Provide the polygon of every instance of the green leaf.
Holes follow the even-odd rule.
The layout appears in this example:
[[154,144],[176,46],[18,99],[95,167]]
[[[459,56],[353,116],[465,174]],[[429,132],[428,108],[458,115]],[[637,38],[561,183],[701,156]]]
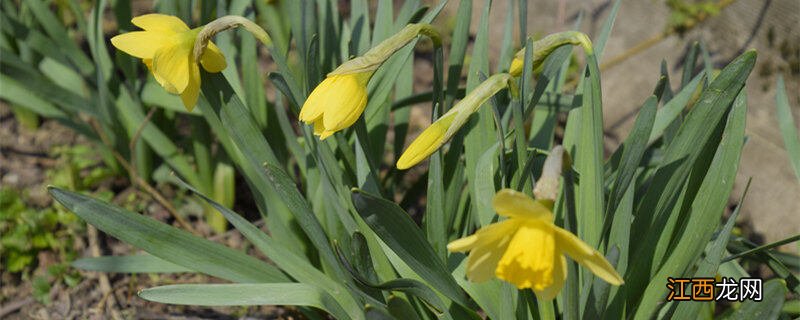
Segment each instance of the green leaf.
[[452,273],[457,282],[487,315],[490,319],[513,319],[515,316],[518,291],[514,286],[506,282],[496,279],[491,280],[479,283],[472,282],[466,279],[466,272],[467,258],[462,253],[457,256],[462,259],[459,265]]
[[[443,150],[437,150],[430,158],[429,165],[426,208],[424,224],[427,233],[428,239],[434,249],[442,261],[446,261],[447,253],[446,246],[448,239],[450,227],[449,226],[450,219],[449,212],[445,210],[446,205],[445,200],[444,177],[444,171],[442,158],[443,154]],[[444,102],[443,91],[443,63],[444,55],[442,46],[437,46],[434,50],[433,73],[433,90],[436,94],[432,98],[432,122],[437,120],[442,114],[443,108],[442,103]]]
[[610,11],[609,15],[604,22],[599,34],[595,39],[593,45],[596,57],[598,62],[601,61],[604,51],[606,43],[611,33],[613,27],[622,1],[618,0],[614,2],[614,3]]
[[274,236],[280,241],[297,249],[302,248],[305,244],[299,235],[291,230],[292,226],[297,222],[292,213],[277,194],[273,184],[267,178],[263,169],[264,164],[280,165],[280,163],[267,140],[258,128],[251,115],[231,86],[222,75],[203,72],[202,92],[208,102],[201,100],[199,106],[206,120],[221,142],[229,155],[236,155],[237,162],[249,184],[255,189],[254,194],[258,199],[256,203],[270,225]]
[[421,230],[400,207],[394,203],[354,189],[352,195],[353,204],[360,215],[369,226],[410,268],[435,289],[450,299],[466,307],[466,302],[456,282],[446,269],[443,263],[437,256],[433,249],[425,239]]
[[500,147],[499,143],[495,143],[492,147],[485,151],[483,155],[479,158],[474,175],[476,184],[474,188],[475,196],[475,210],[480,226],[488,226],[496,215],[492,204],[492,200],[496,192],[495,183],[495,174],[496,170],[495,165]]
[[786,289],[785,283],[779,279],[772,279],[764,283],[762,301],[747,300],[742,303],[740,308],[731,315],[729,319],[779,319],[781,310],[785,301]]
[[117,115],[123,125],[131,132],[140,131],[141,138],[149,144],[156,153],[174,170],[181,176],[192,184],[199,185],[201,184],[200,178],[188,159],[173,142],[158,126],[151,121],[145,122],[145,115],[140,105],[133,100],[133,97],[124,86],[120,86],[118,95],[115,103],[119,111]]
[[[755,62],[755,52],[750,51],[740,56],[729,64],[709,86],[689,113],[677,134],[666,148],[660,164],[636,212],[631,243],[640,265],[630,270],[636,273],[630,281],[635,285],[642,285],[645,279],[650,279],[650,265],[658,240],[662,234],[661,230],[674,208],[693,166],[704,150],[701,146],[707,145],[717,127],[736,96],[744,85],[745,81]],[[633,292],[631,297],[638,297]],[[660,225],[653,229],[655,223]],[[694,192],[690,196],[695,197]]]
[[83,112],[97,117],[103,119],[96,111],[91,108],[92,105],[86,97],[76,94],[62,87],[57,85],[30,66],[13,53],[4,50],[0,50],[0,54],[3,58],[0,63],[2,74],[24,85],[30,92],[43,99],[54,104],[61,106],[68,111],[75,113]]
[[526,43],[522,75],[519,81],[519,98],[512,99],[511,106],[512,110],[515,139],[514,140],[515,144],[514,153],[516,156],[517,167],[512,178],[512,183],[518,190],[523,191],[524,182],[520,182],[526,179],[521,176],[527,173],[524,169],[526,164],[528,139],[525,126],[525,114],[524,110],[527,93],[532,86],[531,85],[533,71],[531,66],[534,49],[533,39],[529,38]]
[[580,110],[580,132],[578,144],[578,151],[575,156],[575,165],[580,175],[577,193],[577,228],[579,237],[591,246],[595,246],[599,243],[603,224],[604,201],[603,150],[603,124],[602,101],[599,69],[596,58],[593,54],[587,54],[587,70],[583,80],[583,91],[582,106]]
[[798,179],[800,182],[800,138],[798,135],[798,130],[793,119],[784,82],[782,75],[779,75],[777,81],[776,88],[777,86],[776,101],[777,113],[778,121],[784,144],[793,168]]
[[[617,271],[624,276],[629,265],[630,258],[630,240],[631,226],[633,219],[633,213],[635,188],[629,187],[619,201],[613,214],[613,219],[610,231],[607,249],[618,248],[620,253],[617,264]],[[626,286],[620,287],[612,287],[609,292],[610,303],[605,309],[604,315],[609,319],[624,318],[624,308],[626,301]]]
[[458,87],[460,83],[464,60],[465,55],[468,42],[470,22],[471,22],[472,8],[473,1],[469,0],[460,0],[455,19],[456,23],[451,35],[452,37],[449,49],[450,51],[448,58],[447,92],[443,110],[445,113],[452,105],[457,96]]
[[620,161],[615,171],[617,175],[608,198],[607,206],[605,211],[607,215],[615,211],[617,204],[630,186],[647,146],[647,140],[650,135],[656,115],[658,101],[655,96],[650,96],[645,102],[638,114],[633,128],[623,143],[617,150],[614,155],[620,154]]
[[671,123],[677,119],[686,107],[690,99],[695,92],[699,84],[702,83],[705,78],[705,74],[702,73],[697,76],[681,89],[681,91],[670,100],[663,107],[659,109],[656,115],[654,124],[648,140],[648,144],[652,144],[656,140],[662,136]]
[[[476,173],[484,168],[478,167],[478,163],[482,155],[497,142],[497,137],[492,107],[486,107],[487,102],[476,112],[471,116],[465,128],[466,133],[464,138],[465,168],[470,196],[474,200],[478,198]],[[470,91],[480,84],[482,75],[489,74],[488,52],[489,32],[489,14],[491,9],[492,1],[486,1],[473,47],[467,80],[467,91]],[[472,210],[478,210],[477,202],[472,201]]]
[[[703,258],[698,264],[697,271],[695,271],[693,278],[715,278],[718,273],[719,266],[729,240],[730,236],[746,195],[749,188],[750,183],[749,181],[738,202],[736,208],[730,216],[725,224],[717,234],[715,239],[710,242]],[[679,303],[672,316],[676,319],[685,319],[697,317],[704,303],[695,301],[686,301]]]
[[142,290],[138,293],[139,297],[151,301],[163,303],[186,305],[215,306],[242,306],[265,305],[288,305],[316,307],[325,311],[338,319],[363,319],[363,315],[354,318],[347,314],[330,294],[312,285],[296,283],[271,283],[269,284],[190,284],[161,286]]
[[778,241],[767,244],[751,249],[726,257],[723,261],[724,262],[739,258],[745,256],[753,254],[758,253],[790,243],[800,240],[800,234],[798,234]]
[[133,255],[129,256],[105,256],[89,258],[81,258],[71,263],[73,267],[89,271],[94,271],[116,273],[171,273],[194,272],[194,270],[178,265],[151,255]]
[[420,320],[420,319],[413,307],[408,301],[400,297],[394,295],[390,295],[388,299],[387,304],[387,308],[390,314],[397,319]]
[[[688,217],[685,222],[685,228],[669,256],[641,295],[642,299],[635,314],[635,319],[646,319],[654,315],[667,292],[663,280],[670,276],[675,277],[683,276],[701,254],[717,225],[727,203],[735,178],[744,141],[744,132],[746,112],[746,99],[743,92],[738,95],[728,116],[723,136],[715,155],[691,205]],[[727,69],[749,63],[751,67],[756,55],[751,51],[738,58]],[[690,114],[673,142],[680,143],[683,129],[696,122]],[[729,75],[723,71],[711,85],[709,91],[713,89],[718,81],[725,81]],[[651,251],[653,247],[645,247],[636,254],[643,258],[642,251]],[[627,278],[631,282],[645,280],[640,278]],[[733,88],[739,93],[741,85]],[[701,110],[696,105],[693,111]],[[720,93],[726,95],[731,94],[724,91]],[[716,109],[726,109],[717,105]]]
[[[340,282],[344,279],[335,280],[313,267],[306,258],[282,246],[269,236],[247,220],[201,193],[184,182],[179,180],[182,186],[193,192],[217,210],[246,238],[283,270],[295,279],[303,283],[317,286],[334,297],[337,301],[349,311],[359,310],[361,308],[348,290]],[[350,316],[356,317],[355,313]]]
[[89,197],[50,186],[48,190],[55,199],[87,222],[110,235],[139,248],[157,257],[189,269],[234,282],[279,282],[289,280],[278,269],[262,261],[217,243],[196,236],[148,217],[129,211]]
[[60,22],[61,20],[57,18],[43,1],[34,1],[25,3],[49,37],[52,41],[56,43],[58,50],[68,57],[75,67],[78,68],[83,75],[89,75],[93,70],[95,65],[78,46],[67,33],[67,29]]

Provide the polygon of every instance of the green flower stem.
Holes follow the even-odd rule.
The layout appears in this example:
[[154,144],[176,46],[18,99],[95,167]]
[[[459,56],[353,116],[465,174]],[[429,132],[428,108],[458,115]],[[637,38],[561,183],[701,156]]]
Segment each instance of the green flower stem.
[[272,43],[271,38],[265,30],[250,20],[240,16],[230,15],[218,18],[204,26],[197,36],[193,50],[195,61],[199,61],[203,51],[212,37],[221,32],[238,27],[242,27],[253,35],[257,39],[267,47],[271,47]]
[[[541,65],[544,61],[555,49],[568,44],[581,46],[587,55],[593,54],[593,47],[591,41],[587,35],[581,32],[575,31],[567,31],[549,35],[533,43],[534,50],[531,69],[535,69]],[[515,54],[514,60],[518,60],[517,68],[515,70],[515,63],[512,63],[512,67],[509,72],[516,77],[522,74],[521,66],[525,56],[525,49],[523,48]]]
[[364,55],[357,57],[342,64],[328,75],[347,74],[374,71],[393,54],[402,48],[418,36],[423,35],[430,38],[436,48],[441,48],[442,42],[440,35],[430,24],[410,24],[394,35],[388,38],[369,50]]
[[448,140],[457,132],[459,128],[465,124],[471,114],[475,112],[491,97],[501,90],[508,87],[512,77],[509,73],[499,73],[491,76],[469,93],[441,118],[444,118],[452,113],[456,113],[455,118],[445,134],[444,142]]

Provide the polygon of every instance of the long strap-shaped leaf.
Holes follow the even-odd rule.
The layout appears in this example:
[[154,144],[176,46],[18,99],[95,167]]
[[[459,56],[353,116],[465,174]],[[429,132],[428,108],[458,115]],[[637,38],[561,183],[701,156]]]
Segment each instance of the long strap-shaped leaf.
[[85,258],[78,259],[71,264],[73,267],[85,270],[93,271],[119,273],[169,273],[194,272],[194,270],[180,266],[152,255],[143,254],[141,255],[119,256],[105,256]]
[[[708,277],[712,277],[716,276],[720,264],[731,234],[734,224],[742,206],[744,198],[749,188],[749,181],[748,184],[739,200],[736,208],[727,220],[726,224],[723,227],[717,234],[716,238],[710,244],[708,249],[706,250],[704,258],[699,262],[697,270],[694,274],[694,278]],[[694,301],[688,301],[679,303],[673,315],[673,319],[685,319],[693,317],[697,317],[704,302]]]
[[[740,56],[730,63],[709,86],[689,113],[674,139],[666,148],[662,162],[655,174],[647,192],[643,197],[637,210],[632,229],[631,245],[637,259],[636,268],[629,268],[630,277],[625,277],[633,290],[631,297],[638,297],[643,284],[649,279],[655,251],[653,250],[661,237],[663,227],[670,215],[693,166],[700,156],[702,150],[696,145],[704,145],[709,141],[718,125],[740,91],[755,62],[756,53],[751,51]],[[690,196],[695,197],[694,192]]]
[[255,258],[217,243],[201,238],[153,219],[109,204],[90,197],[50,186],[49,192],[59,202],[90,224],[119,239],[162,259],[193,270],[230,281],[246,283],[271,282],[286,282],[290,280],[275,267]]
[[357,318],[362,317],[361,308],[347,289],[329,276],[317,269],[301,256],[276,242],[273,238],[239,215],[201,193],[184,182],[179,180],[181,184],[196,194],[216,209],[246,238],[283,270],[298,281],[317,287],[333,295],[334,299],[347,308],[350,314],[350,318]]
[[273,283],[269,284],[195,284],[162,286],[143,290],[139,293],[140,297],[147,300],[164,303],[188,305],[219,306],[284,305],[307,306],[319,308],[329,313],[338,319],[351,319],[330,294],[316,287],[310,285],[297,283]]
[[442,262],[436,255],[433,249],[425,239],[420,229],[399,206],[387,200],[365,193],[360,190],[354,190],[352,196],[353,204],[360,215],[373,231],[415,272],[430,285],[448,298],[462,305],[467,305],[459,287]]
[[[659,304],[667,293],[663,280],[670,276],[678,277],[684,275],[688,266],[692,265],[700,255],[716,227],[727,202],[738,167],[744,139],[744,133],[746,110],[746,98],[742,91],[735,101],[728,117],[724,133],[709,170],[704,179],[691,206],[685,230],[661,269],[656,274],[641,296],[642,300],[636,311],[634,319],[647,319],[653,316]],[[754,59],[754,53],[745,53]]]

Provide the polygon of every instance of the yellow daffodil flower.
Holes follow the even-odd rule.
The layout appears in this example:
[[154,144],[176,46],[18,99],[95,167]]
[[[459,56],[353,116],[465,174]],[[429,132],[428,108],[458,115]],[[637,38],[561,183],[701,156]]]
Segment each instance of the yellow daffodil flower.
[[367,103],[367,84],[373,73],[371,70],[366,72],[330,75],[318,85],[306,100],[299,116],[300,120],[313,125],[315,135],[318,135],[320,139],[324,139],[336,132],[346,128],[353,124],[363,112]]
[[606,259],[597,251],[568,231],[558,227],[553,223],[552,200],[535,200],[519,192],[505,188],[496,194],[493,200],[493,205],[498,214],[508,218],[480,229],[475,234],[449,243],[447,247],[450,252],[460,252],[471,251],[468,258],[466,274],[470,281],[479,282],[489,280],[493,276],[511,283],[520,289],[531,288],[540,299],[549,300],[555,298],[564,285],[567,275],[565,254],[602,279],[613,285],[621,285],[624,281]]
[[[591,42],[586,34],[576,31],[567,31],[549,35],[537,41],[533,42],[534,51],[532,57],[532,69],[535,69],[542,64],[547,57],[556,49],[564,45],[582,45],[584,49],[591,53],[592,47]],[[509,69],[509,73],[513,76],[517,77],[522,74],[525,55],[525,50],[524,48],[515,54]]]
[[492,76],[479,85],[447,112],[438,119],[427,128],[410,144],[397,161],[396,167],[401,170],[407,169],[417,164],[425,159],[451,139],[467,121],[471,115],[475,112],[492,96],[501,90],[507,87],[511,78],[510,74],[500,73]]
[[[164,87],[170,93],[179,94],[186,109],[191,111],[196,104],[199,94],[201,82],[199,68],[193,53],[195,42],[202,28],[191,29],[181,20],[174,16],[158,14],[148,14],[133,18],[132,23],[144,30],[131,32],[115,36],[110,40],[116,48],[133,56],[142,59],[160,85]],[[217,46],[209,42],[202,52],[199,62],[206,71],[214,73],[222,71],[226,66],[225,58]]]
[[314,126],[314,135],[318,135],[320,139],[325,139],[334,133],[350,126],[361,116],[367,104],[367,85],[374,72],[395,52],[400,49],[421,34],[429,36],[433,41],[435,46],[441,46],[440,36],[428,24],[410,24],[396,34],[380,43],[361,56],[345,62],[332,72],[314,89],[306,100],[299,115],[299,120]]

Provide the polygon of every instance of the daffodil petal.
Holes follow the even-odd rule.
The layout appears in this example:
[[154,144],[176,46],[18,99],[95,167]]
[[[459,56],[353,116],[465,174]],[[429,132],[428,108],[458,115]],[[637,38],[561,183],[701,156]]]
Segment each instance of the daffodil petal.
[[190,74],[189,81],[187,86],[181,94],[181,99],[186,109],[191,112],[196,105],[199,96],[201,81],[199,72],[199,68],[196,64],[189,66]]
[[553,228],[549,227],[547,222],[536,220],[528,220],[521,224],[499,262],[495,273],[497,277],[516,285],[519,289],[531,288],[540,292],[554,283],[553,272],[556,253],[556,245]]
[[324,127],[322,123],[322,119],[320,118],[313,122],[314,135],[320,135],[325,131]]
[[468,251],[475,247],[478,243],[478,236],[475,234],[469,236],[455,240],[447,244],[447,250],[451,252],[461,252]]
[[155,31],[171,33],[176,33],[188,31],[189,28],[182,20],[175,16],[160,14],[148,14],[135,17],[131,20],[133,24],[147,31]]
[[591,247],[573,234],[563,229],[554,226],[557,243],[558,248],[563,251],[582,266],[588,269],[597,276],[609,283],[613,285],[621,285],[624,281],[611,264],[596,250]]
[[348,127],[354,123],[363,112],[366,106],[367,98],[366,84],[362,84],[359,80],[357,74],[340,75],[339,77],[343,77],[337,82],[337,92],[330,92],[328,96],[330,100],[331,105],[339,107],[324,113],[323,116],[324,125],[327,130],[338,131]]
[[319,139],[322,140],[323,140],[332,135],[336,132],[334,131],[324,131],[319,134]]
[[547,287],[542,290],[535,290],[536,297],[543,300],[551,300],[555,298],[559,293],[562,289],[566,281],[567,275],[566,269],[567,267],[566,262],[566,258],[562,255],[558,254],[554,256],[554,260],[555,259],[552,273],[552,277],[553,281],[551,285]]
[[475,282],[482,282],[491,279],[494,275],[498,262],[502,257],[514,235],[515,231],[518,227],[518,221],[510,219],[495,223],[480,229],[473,235],[477,237],[471,249],[468,259],[466,273],[469,280]]
[[191,62],[190,53],[191,48],[179,45],[173,45],[171,46],[163,47],[157,51],[153,59],[153,72],[157,77],[161,77],[165,82],[173,86],[177,91],[181,93],[185,90],[189,83]]
[[467,277],[470,281],[477,282],[483,282],[491,279],[495,274],[496,267],[508,245],[512,235],[507,235],[507,236],[500,238],[499,241],[495,241],[488,244],[479,246],[473,249],[469,254],[466,272]]
[[202,65],[205,70],[211,73],[215,73],[220,72],[226,68],[227,64],[224,56],[218,47],[213,43],[209,42],[202,55],[200,61]]
[[552,213],[548,208],[525,194],[511,189],[502,189],[496,193],[493,199],[493,206],[499,215],[509,217],[514,217],[540,219],[544,219],[548,221],[552,221]]
[[112,44],[118,49],[134,57],[145,59],[152,59],[157,50],[166,45],[170,45],[170,37],[166,35],[157,32],[141,31],[136,31],[117,35],[111,39]]
[[407,169],[419,163],[428,157],[445,143],[444,138],[445,133],[455,117],[455,114],[449,114],[437,120],[427,128],[410,144],[397,161],[396,167],[401,170]]
[[[327,96],[332,92],[336,91],[336,84],[338,77],[334,76],[330,76],[325,79],[313,90],[304,103],[299,115],[299,120],[300,120],[309,124],[314,123],[315,125],[315,134],[318,130],[316,129],[318,125],[324,130],[323,124],[320,120],[318,123],[317,119],[321,117],[329,102]],[[323,130],[319,130],[320,133]]]
[[152,59],[143,59],[143,62],[151,73],[157,82],[168,92],[172,94],[180,94],[174,86],[173,86],[164,79],[153,72],[153,66]]

